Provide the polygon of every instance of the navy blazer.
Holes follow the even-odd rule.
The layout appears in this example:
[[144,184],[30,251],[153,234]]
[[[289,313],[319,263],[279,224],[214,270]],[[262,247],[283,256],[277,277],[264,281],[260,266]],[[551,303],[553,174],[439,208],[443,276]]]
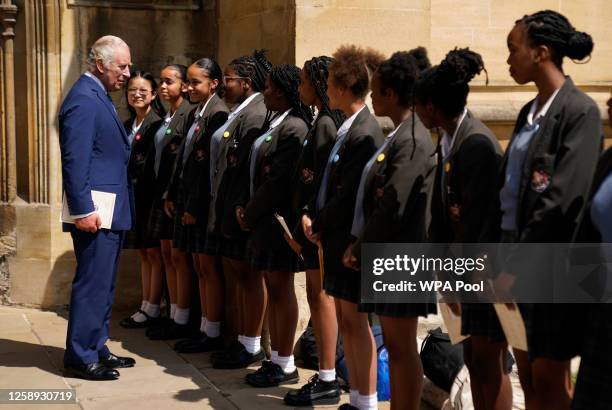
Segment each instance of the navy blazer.
[[[90,77],[83,74],[73,86],[62,104],[59,114],[60,143],[62,166],[63,188],[71,215],[86,214],[95,211],[90,190],[109,192],[117,194],[111,230],[131,230],[134,218],[134,209],[132,189],[127,170],[130,157],[130,147],[127,134],[107,93]],[[74,225],[64,224],[64,231],[70,231]]]

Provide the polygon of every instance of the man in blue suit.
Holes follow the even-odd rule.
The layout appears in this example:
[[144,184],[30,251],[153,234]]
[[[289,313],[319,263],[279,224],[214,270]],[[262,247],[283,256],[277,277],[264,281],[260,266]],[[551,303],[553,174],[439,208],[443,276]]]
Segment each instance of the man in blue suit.
[[[64,224],[63,229],[71,233],[77,263],[76,274],[73,280],[64,363],[66,375],[92,380],[112,380],[120,377],[116,368],[134,366],[134,359],[114,356],[105,345],[109,337],[109,324],[114,293],[114,285],[124,231],[131,229],[134,216],[132,194],[127,172],[130,150],[128,137],[108,93],[119,90],[127,83],[130,73],[131,59],[129,47],[119,37],[105,36],[96,41],[90,50],[87,62],[89,68],[73,86],[62,104],[59,115],[60,143],[62,163],[63,189],[74,224]],[[100,229],[101,221],[92,201],[91,190],[107,192],[116,194],[112,225],[110,229]]]

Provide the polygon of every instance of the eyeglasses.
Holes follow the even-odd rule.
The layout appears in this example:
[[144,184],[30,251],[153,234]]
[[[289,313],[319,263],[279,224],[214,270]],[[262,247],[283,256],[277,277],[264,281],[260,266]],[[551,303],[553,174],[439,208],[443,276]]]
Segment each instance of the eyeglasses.
[[141,89],[129,88],[127,91],[129,95],[135,95],[139,94],[143,96],[146,96],[153,91],[146,89]]
[[237,76],[223,76],[223,80],[224,84],[227,84],[228,81],[233,80],[245,79],[249,77]]

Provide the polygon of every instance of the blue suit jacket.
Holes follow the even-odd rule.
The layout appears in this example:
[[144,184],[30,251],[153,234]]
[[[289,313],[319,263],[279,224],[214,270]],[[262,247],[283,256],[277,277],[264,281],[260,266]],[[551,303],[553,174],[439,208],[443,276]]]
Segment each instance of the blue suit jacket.
[[[91,190],[116,193],[116,197],[114,213],[111,230],[128,230],[132,227],[134,216],[133,193],[127,170],[130,154],[130,147],[125,129],[122,124],[109,97],[96,81],[83,74],[72,88],[62,104],[59,115],[60,143],[62,165],[63,189],[66,196],[71,215],[86,214],[95,211],[91,196]],[[64,224],[64,231],[70,231],[75,225]]]

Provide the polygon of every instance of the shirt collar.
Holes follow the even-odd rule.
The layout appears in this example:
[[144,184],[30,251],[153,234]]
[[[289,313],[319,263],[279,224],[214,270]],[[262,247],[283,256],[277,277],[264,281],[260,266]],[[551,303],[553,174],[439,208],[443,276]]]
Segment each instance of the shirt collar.
[[275,118],[274,121],[272,121],[270,125],[270,129],[272,129],[276,127],[282,122],[292,109],[293,108],[291,108],[287,110],[280,115]]
[[535,113],[538,107],[539,101],[539,96],[536,97],[531,105],[530,110],[527,116],[527,123],[530,127],[536,122],[542,119],[546,114],[553,102],[556,96],[561,88],[558,88],[548,99],[537,114],[536,117]]
[[237,108],[230,113],[230,116],[233,117],[236,115],[250,103],[253,99],[259,95],[260,95],[260,92],[256,92],[243,101]]
[[196,119],[198,119],[202,117],[207,106],[212,99],[214,95],[213,93],[207,100],[200,111],[196,114]]
[[98,78],[90,72],[88,71],[87,71],[83,74],[86,76],[94,80],[98,85],[104,92],[106,94],[108,94],[108,92],[99,78]]
[[340,135],[347,132],[350,128],[358,115],[362,111],[366,108],[366,107],[365,103],[364,106],[356,112],[350,117],[346,120],[344,122],[340,127],[337,134]]

